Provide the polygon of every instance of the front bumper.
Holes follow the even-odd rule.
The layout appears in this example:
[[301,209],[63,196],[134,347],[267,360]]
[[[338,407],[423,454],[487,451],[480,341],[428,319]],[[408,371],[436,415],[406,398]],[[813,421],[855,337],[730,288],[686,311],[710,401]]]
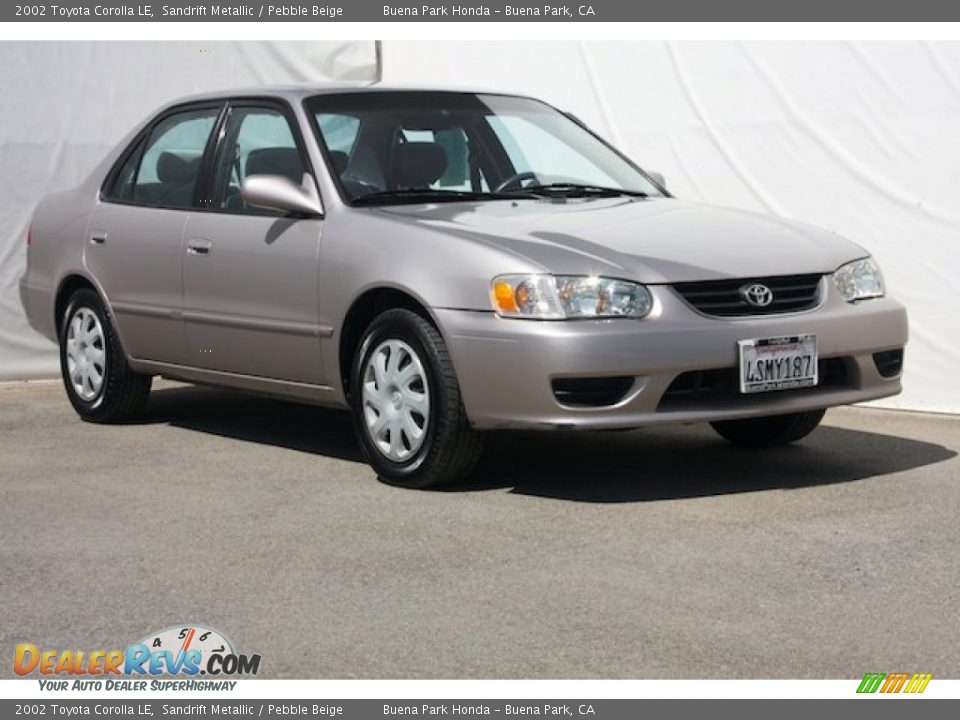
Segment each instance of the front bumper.
[[[901,391],[900,376],[884,377],[879,373],[872,354],[905,347],[908,331],[905,307],[889,297],[848,304],[830,286],[820,307],[799,313],[743,318],[715,318],[698,314],[667,286],[652,287],[655,297],[655,310],[646,320],[538,321],[499,318],[491,312],[434,309],[456,369],[467,414],[476,428],[563,428],[610,429],[638,427],[650,424],[710,421],[797,412],[870,400],[897,394]],[[736,395],[677,407],[661,402],[674,380],[682,373],[736,368],[738,340],[803,334],[816,333],[820,359],[841,358],[846,369],[843,382],[811,388],[743,396]],[[551,382],[557,378],[633,376],[633,387],[615,404],[602,407],[572,407],[563,405],[555,398]]]

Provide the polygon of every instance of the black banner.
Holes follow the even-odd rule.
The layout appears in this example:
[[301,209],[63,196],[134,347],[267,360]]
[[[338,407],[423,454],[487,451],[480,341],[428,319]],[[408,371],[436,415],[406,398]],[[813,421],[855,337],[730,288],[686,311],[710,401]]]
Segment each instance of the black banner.
[[827,0],[809,0],[803,3],[773,3],[762,0],[731,0],[721,3],[710,0],[675,0],[671,2],[639,2],[628,0],[579,0],[570,4],[513,0],[465,0],[456,3],[440,0],[423,3],[388,0],[344,0],[336,2],[279,2],[271,3],[237,0],[223,0],[219,2],[191,2],[184,0],[169,0],[165,2],[125,3],[114,0],[65,0],[61,3],[3,4],[0,8],[0,21],[45,22],[97,22],[112,21],[135,22],[350,22],[616,22],[693,21],[716,22],[775,21],[841,21],[854,22],[877,21],[950,21],[960,18],[960,4],[931,0],[919,0],[909,3],[857,0],[838,2]]
[[[672,717],[733,718],[740,720],[808,720],[812,717],[881,720],[909,717],[913,720],[928,720],[957,717],[959,702],[947,700],[858,699],[842,700],[559,700],[236,700],[198,699],[187,700],[124,700],[120,699],[86,700],[0,701],[0,718],[27,717],[66,718],[84,717],[133,718],[216,717],[251,718],[340,718],[351,720],[378,718],[573,718],[604,720],[629,720]],[[903,707],[904,701],[911,705],[908,711]]]

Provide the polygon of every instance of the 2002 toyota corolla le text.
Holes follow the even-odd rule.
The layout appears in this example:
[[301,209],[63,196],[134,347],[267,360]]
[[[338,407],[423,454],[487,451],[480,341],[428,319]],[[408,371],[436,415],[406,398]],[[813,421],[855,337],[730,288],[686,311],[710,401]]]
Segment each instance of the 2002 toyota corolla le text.
[[530,97],[356,85],[303,88],[263,88],[183,100],[164,109],[125,139],[80,188],[43,199],[33,219],[22,299],[32,325],[59,343],[66,394],[83,419],[107,423],[142,410],[154,375],[234,387],[351,409],[361,446],[380,477],[407,486],[426,487],[462,480],[479,457],[483,430],[495,428],[632,428],[654,423],[706,421],[733,443],[765,447],[798,440],[816,428],[825,408],[899,393],[907,323],[904,307],[887,297],[878,264],[861,247],[822,230],[755,214],[688,203],[670,197],[658,175],[644,172],[574,118]]

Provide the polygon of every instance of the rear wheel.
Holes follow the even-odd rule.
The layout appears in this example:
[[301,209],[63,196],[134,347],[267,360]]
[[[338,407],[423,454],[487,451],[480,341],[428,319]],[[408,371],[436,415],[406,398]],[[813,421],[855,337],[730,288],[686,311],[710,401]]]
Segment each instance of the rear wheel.
[[85,420],[93,422],[111,422],[131,417],[143,409],[149,394],[152,378],[135,372],[131,369],[99,295],[91,289],[83,288],[74,293],[69,300],[60,329],[60,355],[62,376],[68,397],[76,412]]
[[710,424],[717,433],[733,444],[748,447],[771,447],[784,445],[802,439],[811,433],[819,424],[825,413],[824,409],[791,414],[715,422]]
[[482,451],[482,437],[471,426],[464,409],[455,372],[444,341],[435,327],[416,313],[405,309],[393,309],[380,314],[365,331],[352,367],[350,402],[357,435],[368,460],[381,478],[389,483],[412,488],[430,488],[453,485],[465,478],[474,467]]

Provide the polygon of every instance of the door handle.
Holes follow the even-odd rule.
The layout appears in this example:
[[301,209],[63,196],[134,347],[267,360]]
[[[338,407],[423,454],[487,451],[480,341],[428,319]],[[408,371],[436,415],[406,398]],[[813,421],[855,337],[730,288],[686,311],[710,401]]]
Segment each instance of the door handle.
[[193,238],[187,241],[187,248],[186,252],[191,255],[206,255],[210,254],[212,247],[212,243],[208,240],[200,238]]
[[106,244],[107,236],[107,231],[96,230],[91,232],[90,239],[91,244],[100,245]]

